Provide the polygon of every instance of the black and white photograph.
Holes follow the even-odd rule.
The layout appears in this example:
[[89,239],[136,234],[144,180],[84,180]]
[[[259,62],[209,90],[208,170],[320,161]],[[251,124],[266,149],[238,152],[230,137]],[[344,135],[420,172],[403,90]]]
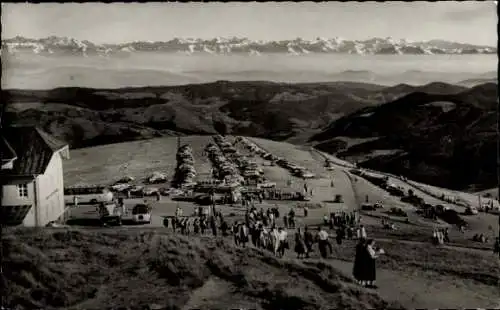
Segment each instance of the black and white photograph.
[[1,3],[0,212],[0,310],[131,310],[250,309],[261,310],[380,309],[500,309],[500,250],[498,60],[498,26],[497,1],[204,2]]

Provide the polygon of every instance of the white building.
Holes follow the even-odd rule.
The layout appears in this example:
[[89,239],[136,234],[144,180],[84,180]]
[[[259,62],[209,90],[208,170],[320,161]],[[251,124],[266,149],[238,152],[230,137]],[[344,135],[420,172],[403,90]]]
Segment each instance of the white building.
[[56,139],[37,127],[27,126],[15,126],[2,129],[3,135],[0,140],[1,173],[0,177],[3,193],[1,200],[1,215],[6,225],[43,226],[50,222],[58,220],[65,212],[62,159],[69,159],[69,149],[67,144]]

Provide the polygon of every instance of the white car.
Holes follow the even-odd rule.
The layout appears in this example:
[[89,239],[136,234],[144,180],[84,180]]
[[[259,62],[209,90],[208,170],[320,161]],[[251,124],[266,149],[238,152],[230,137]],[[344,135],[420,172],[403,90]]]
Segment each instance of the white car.
[[156,188],[144,188],[143,190],[143,194],[146,196],[151,196],[157,194],[159,190]]
[[303,172],[301,175],[302,178],[311,179],[309,178],[313,178],[316,176],[313,173],[309,172]]
[[148,178],[148,182],[151,183],[158,183],[165,182],[168,178],[166,174],[161,173],[157,172],[155,172]]
[[134,223],[141,224],[150,224],[151,222],[151,211],[150,207],[144,204],[138,204],[133,207],[132,212],[132,220]]
[[274,188],[276,187],[276,183],[274,182],[267,182],[259,184],[256,186],[259,188]]
[[121,192],[126,191],[126,190],[131,188],[133,186],[129,184],[119,183],[121,184],[116,184],[112,186],[111,187],[112,190],[117,192]]

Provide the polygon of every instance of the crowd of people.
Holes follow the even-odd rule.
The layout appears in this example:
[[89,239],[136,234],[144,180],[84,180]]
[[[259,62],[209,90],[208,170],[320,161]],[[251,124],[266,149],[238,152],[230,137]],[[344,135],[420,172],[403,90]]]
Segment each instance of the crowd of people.
[[[181,208],[177,208],[175,216],[164,218],[164,226],[172,228],[174,232],[178,232],[184,235],[208,235],[226,237],[231,236],[237,246],[245,247],[250,244],[255,247],[269,251],[277,257],[283,257],[287,250],[293,250],[298,259],[309,258],[316,250],[321,258],[326,259],[333,253],[333,247],[330,241],[330,235],[327,230],[332,221],[336,234],[337,244],[341,245],[344,239],[358,239],[359,241],[356,252],[353,274],[357,281],[361,284],[368,287],[374,287],[375,275],[375,260],[382,252],[375,248],[373,240],[368,240],[365,227],[361,224],[354,229],[350,224],[356,224],[354,214],[340,213],[332,215],[327,225],[319,225],[315,230],[307,226],[297,227],[295,219],[295,212],[293,208],[283,216],[283,224],[279,223],[280,213],[277,207],[257,210],[254,206],[246,211],[244,220],[236,221],[229,225],[221,213],[214,209],[209,215],[199,211],[193,216],[184,216]],[[289,229],[294,229],[293,237],[294,247],[289,246]]]
[[333,212],[328,215],[325,215],[323,219],[324,223],[325,226],[329,226],[331,230],[332,229],[336,226],[346,226],[352,227],[356,225],[359,221],[359,216],[357,219],[356,212],[352,212],[348,213],[344,212]]

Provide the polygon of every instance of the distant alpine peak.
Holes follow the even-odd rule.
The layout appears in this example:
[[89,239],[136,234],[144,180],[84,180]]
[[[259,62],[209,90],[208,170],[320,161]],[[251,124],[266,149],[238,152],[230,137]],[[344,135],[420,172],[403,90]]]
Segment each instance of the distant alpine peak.
[[367,55],[380,54],[392,54],[396,55],[407,54],[421,55],[438,54],[496,54],[497,50],[495,47],[453,42],[442,40],[435,40],[416,42],[405,39],[395,39],[391,37],[379,38],[373,38],[362,40],[351,40],[339,37],[326,38],[321,36],[313,39],[296,38],[287,40],[252,40],[247,38],[231,37],[216,37],[211,39],[191,38],[175,38],[165,41],[148,41],[144,40],[118,44],[96,44],[86,40],[78,40],[73,38],[53,36],[40,39],[34,39],[17,36],[9,39],[2,40],[2,50],[8,54],[25,53],[31,53],[43,55],[57,55],[66,54],[87,56],[92,55],[99,55],[103,56],[120,55],[125,56],[132,53],[146,52],[185,53],[190,56],[196,53],[217,54],[242,54],[255,55],[283,53],[294,55],[305,55],[317,53],[328,54],[338,53]]

